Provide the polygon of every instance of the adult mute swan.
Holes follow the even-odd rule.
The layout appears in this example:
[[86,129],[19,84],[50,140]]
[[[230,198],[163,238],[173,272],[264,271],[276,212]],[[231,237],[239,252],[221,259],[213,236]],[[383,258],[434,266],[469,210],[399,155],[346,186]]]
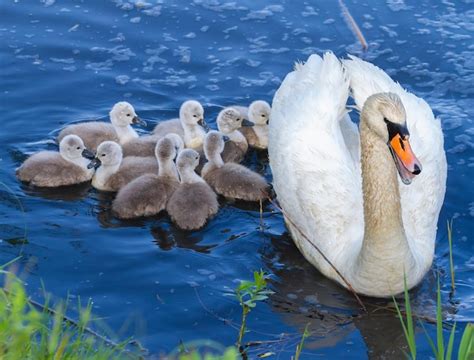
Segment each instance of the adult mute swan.
[[[307,240],[309,240],[322,251],[357,292],[368,296],[387,297],[403,291],[405,273],[409,289],[418,284],[429,269],[433,258],[438,216],[444,199],[447,167],[440,124],[425,101],[407,92],[380,69],[355,57],[345,60],[342,65],[332,53],[326,53],[323,58],[313,54],[304,65],[297,64],[295,70],[288,74],[273,99],[269,138],[269,154],[275,190],[294,241],[307,260],[328,277],[346,286],[340,277]],[[350,85],[357,108],[361,110],[360,133],[347,115],[346,106]]]

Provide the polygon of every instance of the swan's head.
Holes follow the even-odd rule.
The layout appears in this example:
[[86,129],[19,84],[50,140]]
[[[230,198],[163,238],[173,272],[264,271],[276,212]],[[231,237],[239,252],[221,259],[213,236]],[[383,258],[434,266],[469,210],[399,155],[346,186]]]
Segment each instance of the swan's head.
[[127,102],[123,101],[115,104],[109,114],[112,124],[118,127],[124,127],[128,126],[132,124],[138,124],[146,127],[146,123],[138,117],[133,106]]
[[165,137],[158,141],[156,146],[155,149],[155,156],[160,160],[166,161],[167,160],[173,160],[176,158],[177,154],[177,148],[174,143],[172,139]]
[[204,144],[204,151],[207,159],[212,158],[216,154],[220,154],[224,150],[225,142],[230,138],[217,131],[213,130],[208,132],[205,139]]
[[251,103],[248,110],[249,116],[250,121],[251,121],[257,125],[268,125],[270,117],[271,109],[270,105],[266,101],[258,100]]
[[119,166],[121,163],[123,155],[121,146],[117,143],[112,141],[105,141],[100,144],[97,149],[96,156],[93,160],[89,163],[88,168],[94,168],[96,169],[101,166]]
[[409,139],[410,135],[407,126],[405,109],[399,96],[393,93],[379,93],[371,96],[365,102],[362,112],[364,115],[364,120],[370,129],[382,139],[388,145],[394,160],[396,166],[403,183],[410,184],[413,178],[417,175],[421,173],[422,168],[421,164],[413,152],[410,145]]
[[190,125],[192,126],[198,124],[202,126],[206,126],[204,119],[204,110],[202,105],[198,101],[192,100],[188,100],[181,105],[179,114],[181,122],[186,125]]
[[217,118],[217,124],[219,131],[225,134],[233,133],[232,132],[237,130],[243,126],[253,126],[253,123],[243,118],[240,112],[236,109],[232,107],[227,107],[220,111]]
[[178,135],[174,133],[170,133],[165,136],[165,138],[170,139],[173,143],[175,147],[176,153],[177,154],[183,150],[184,148],[184,143],[182,138]]
[[200,157],[198,152],[192,149],[184,149],[184,150],[180,152],[177,158],[176,165],[181,174],[184,170],[189,169],[193,170],[198,166]]
[[83,157],[90,159],[94,157],[94,154],[86,148],[82,140],[79,136],[75,135],[66,135],[61,141],[59,145],[59,150],[60,154],[64,159],[69,160],[74,160]]

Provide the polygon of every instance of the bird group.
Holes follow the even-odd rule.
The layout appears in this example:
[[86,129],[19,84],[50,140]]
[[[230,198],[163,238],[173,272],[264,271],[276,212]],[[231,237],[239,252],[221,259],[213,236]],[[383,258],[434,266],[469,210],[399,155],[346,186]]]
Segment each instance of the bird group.
[[30,156],[16,171],[17,177],[22,181],[38,187],[56,187],[73,185],[90,181],[93,187],[101,191],[117,192],[112,207],[113,214],[122,220],[155,215],[165,210],[178,227],[187,230],[194,230],[203,227],[210,218],[218,212],[219,205],[217,195],[230,199],[250,201],[264,201],[270,186],[262,176],[240,164],[249,148],[266,149],[268,145],[268,127],[271,109],[267,102],[259,100],[252,102],[249,107],[232,106],[222,109],[217,117],[218,131],[209,129],[204,120],[204,108],[198,101],[188,100],[181,105],[178,118],[160,122],[150,134],[141,136],[133,129],[132,124],[147,125],[137,115],[133,106],[127,102],[117,102],[110,112],[110,123],[96,121],[79,123],[67,126],[58,134],[59,151],[41,151]]

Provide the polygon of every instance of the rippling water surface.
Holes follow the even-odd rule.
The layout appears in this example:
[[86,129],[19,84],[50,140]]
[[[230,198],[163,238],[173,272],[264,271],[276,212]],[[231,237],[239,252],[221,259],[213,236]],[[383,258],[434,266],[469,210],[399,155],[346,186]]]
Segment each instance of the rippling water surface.
[[[290,358],[307,322],[312,333],[302,357],[331,356],[338,358],[400,358],[404,339],[398,320],[387,310],[362,315],[351,295],[316,272],[297,251],[286,231],[281,215],[268,205],[264,207],[262,229],[258,206],[223,202],[220,213],[201,231],[189,233],[176,229],[165,216],[130,222],[120,222],[110,215],[111,197],[84,186],[61,192],[38,190],[18,183],[13,171],[29,154],[44,149],[54,149],[53,137],[63,125],[86,119],[105,119],[114,102],[124,99],[134,104],[139,115],[154,122],[175,116],[181,102],[191,97],[205,103],[207,121],[213,126],[220,107],[261,98],[269,101],[295,60],[305,60],[310,53],[332,50],[339,56],[355,53],[377,64],[408,89],[425,98],[442,121],[449,166],[446,200],[439,221],[435,262],[431,271],[413,294],[416,312],[429,317],[434,315],[436,274],[440,273],[446,316],[463,324],[473,320],[474,146],[474,9],[472,0],[456,1],[400,0],[374,1],[347,0],[347,4],[369,41],[369,51],[364,55],[344,21],[336,1],[244,1],[206,0],[182,1],[133,1],[11,0],[1,2],[0,47],[1,77],[0,190],[0,259],[2,264],[22,252],[28,286],[33,298],[41,298],[41,279],[55,296],[93,298],[95,312],[123,337],[134,334],[152,354],[171,351],[181,342],[205,337],[229,345],[235,342],[240,315],[239,304],[223,294],[260,267],[271,273],[271,285],[276,294],[250,314],[248,340],[278,340],[252,349],[250,356],[273,350],[280,359]],[[450,285],[446,221],[454,217],[454,259],[456,266],[456,294],[448,301]],[[246,164],[272,179],[265,154],[249,154]],[[387,302],[364,299],[371,311]],[[420,347],[425,356],[430,352],[426,341]],[[428,332],[434,335],[434,327],[426,322]],[[22,202],[23,212],[12,193]]]

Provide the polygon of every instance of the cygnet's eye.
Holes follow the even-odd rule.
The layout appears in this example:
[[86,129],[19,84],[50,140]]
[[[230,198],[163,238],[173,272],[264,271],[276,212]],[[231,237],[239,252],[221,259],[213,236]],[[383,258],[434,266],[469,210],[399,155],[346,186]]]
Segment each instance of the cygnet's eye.
[[130,114],[126,114],[127,117],[130,117],[132,115]]
[[261,117],[265,117],[265,114],[261,114]]
[[237,118],[236,121],[240,121],[241,119],[242,118]]
[[197,156],[196,155],[195,160],[198,160],[200,158]]
[[79,146],[75,149],[80,150],[82,148]]
[[101,157],[105,157],[107,155],[105,154],[101,154]]
[[198,116],[195,114],[192,116],[195,118]]

